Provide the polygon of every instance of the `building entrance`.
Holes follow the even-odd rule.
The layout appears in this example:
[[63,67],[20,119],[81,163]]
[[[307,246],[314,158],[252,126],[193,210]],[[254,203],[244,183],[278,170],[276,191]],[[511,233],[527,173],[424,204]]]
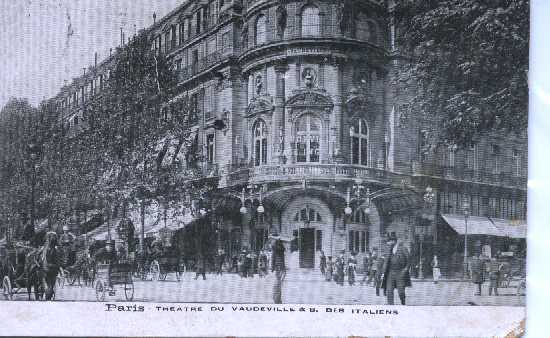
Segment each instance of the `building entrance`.
[[311,228],[299,228],[300,233],[299,237],[300,241],[299,252],[299,264],[300,268],[314,268],[315,264],[315,229]]

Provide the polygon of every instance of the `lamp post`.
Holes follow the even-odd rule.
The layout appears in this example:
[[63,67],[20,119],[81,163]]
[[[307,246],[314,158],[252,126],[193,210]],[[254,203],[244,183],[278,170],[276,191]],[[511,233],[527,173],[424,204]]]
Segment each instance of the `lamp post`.
[[[344,208],[344,212],[347,216],[351,215],[353,211],[350,205],[352,201],[364,199],[364,211],[367,215],[370,213],[371,201],[371,197],[370,188],[364,186],[361,180],[356,180],[353,186],[347,188],[346,201],[346,207]],[[353,197],[351,196],[353,191]]]
[[259,205],[256,210],[259,214],[263,214],[265,211],[263,204],[263,198],[262,194],[264,190],[264,186],[254,185],[254,186],[250,185],[242,188],[240,199],[241,203],[240,213],[244,215],[246,214],[248,210],[245,205],[246,201],[249,200],[252,202],[255,197],[258,195]]
[[30,225],[34,230],[35,214],[35,196],[36,174],[36,162],[39,155],[39,151],[38,146],[34,143],[30,143],[28,146],[28,151],[30,160],[31,170],[31,200],[30,221]]
[[469,278],[468,277],[468,221],[470,210],[470,205],[468,201],[464,201],[463,204],[463,210],[465,223],[464,242],[464,249],[463,274],[465,279]]
[[[420,235],[419,261],[419,278],[422,279],[424,278],[424,273],[423,266],[424,262],[423,257],[423,248],[424,234],[424,230],[422,227],[422,232]],[[432,206],[434,199],[435,195],[432,188],[430,186],[426,187],[425,192],[423,196],[423,201],[424,199],[426,209],[428,209]],[[435,218],[434,221],[435,223]]]

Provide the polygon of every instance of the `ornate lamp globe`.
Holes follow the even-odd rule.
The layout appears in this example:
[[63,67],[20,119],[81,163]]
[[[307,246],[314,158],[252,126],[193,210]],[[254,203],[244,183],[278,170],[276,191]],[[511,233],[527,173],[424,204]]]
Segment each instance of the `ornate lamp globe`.
[[344,212],[346,215],[350,215],[352,214],[352,210],[351,207],[347,206],[344,210]]
[[240,213],[243,214],[243,215],[247,213],[247,208],[244,206],[243,205],[240,209]]
[[257,209],[257,212],[260,213],[260,214],[265,212],[265,210],[263,206],[264,205],[259,205]]
[[365,214],[369,215],[371,211],[371,209],[370,205],[368,205],[364,207],[364,210]]

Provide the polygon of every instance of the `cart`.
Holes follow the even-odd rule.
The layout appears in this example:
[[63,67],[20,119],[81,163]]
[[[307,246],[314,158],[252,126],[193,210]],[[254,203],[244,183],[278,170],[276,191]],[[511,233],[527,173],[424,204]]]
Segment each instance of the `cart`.
[[133,300],[134,292],[134,286],[132,277],[133,271],[133,267],[131,263],[125,262],[123,263],[97,264],[96,281],[95,285],[96,297],[98,301],[104,301],[107,292],[110,296],[115,296],[117,286],[122,287],[127,301]]

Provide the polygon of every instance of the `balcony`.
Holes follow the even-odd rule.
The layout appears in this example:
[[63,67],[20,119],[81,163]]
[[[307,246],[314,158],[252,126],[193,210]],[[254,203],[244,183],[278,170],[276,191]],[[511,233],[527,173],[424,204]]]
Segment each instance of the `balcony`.
[[413,176],[431,176],[440,177],[445,179],[495,185],[506,187],[515,187],[525,189],[527,184],[527,178],[524,176],[519,176],[506,172],[501,172],[497,173],[486,170],[474,170],[458,166],[454,167],[436,165],[425,163],[413,163]]
[[255,167],[238,167],[226,168],[228,185],[243,184],[248,182],[257,184],[260,183],[276,181],[299,181],[304,179],[311,180],[330,180],[337,181],[341,180],[358,179],[369,181],[375,181],[388,184],[400,184],[401,179],[405,176],[380,169],[348,164],[322,164],[311,163],[307,164],[275,165],[267,165]]
[[190,66],[177,70],[178,78],[178,82],[183,82],[204,71],[229,58],[229,55],[224,55],[220,52],[214,52],[201,59],[200,59]]

